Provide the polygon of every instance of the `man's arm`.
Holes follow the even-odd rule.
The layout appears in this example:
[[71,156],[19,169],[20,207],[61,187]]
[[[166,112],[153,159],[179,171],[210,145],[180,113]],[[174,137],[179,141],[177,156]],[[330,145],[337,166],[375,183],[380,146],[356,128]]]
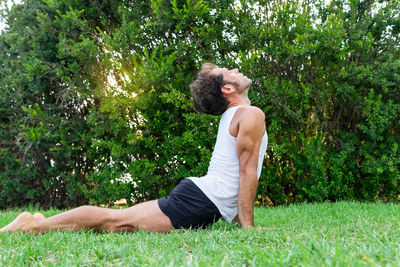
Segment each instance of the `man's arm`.
[[237,149],[240,167],[240,180],[238,198],[238,215],[235,221],[239,222],[244,227],[253,227],[254,225],[253,215],[254,201],[256,194],[258,181],[257,172],[257,168],[259,156],[259,150],[261,141],[265,131],[265,115],[260,109],[252,107],[244,111],[239,122],[239,128],[237,138]]

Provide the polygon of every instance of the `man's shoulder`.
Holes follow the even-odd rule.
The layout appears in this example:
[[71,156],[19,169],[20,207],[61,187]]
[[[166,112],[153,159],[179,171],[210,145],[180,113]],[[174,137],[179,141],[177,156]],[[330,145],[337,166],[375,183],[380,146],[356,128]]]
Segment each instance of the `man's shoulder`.
[[242,119],[248,119],[252,118],[258,120],[263,120],[265,119],[265,115],[263,111],[259,108],[254,106],[241,106],[238,110],[237,112],[240,113]]
[[242,106],[237,110],[238,114],[239,112],[237,120],[239,129],[243,132],[251,133],[256,134],[254,133],[260,132],[261,133],[265,131],[265,114],[260,108],[252,106]]

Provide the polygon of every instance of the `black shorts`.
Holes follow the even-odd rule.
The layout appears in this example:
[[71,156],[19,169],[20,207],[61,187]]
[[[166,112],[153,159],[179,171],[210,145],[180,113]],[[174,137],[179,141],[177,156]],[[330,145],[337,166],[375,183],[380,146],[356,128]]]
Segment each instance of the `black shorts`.
[[179,229],[183,228],[186,229],[190,228],[194,229],[199,228],[204,228],[208,225],[218,220],[221,216],[221,215],[218,209],[204,193],[189,179],[183,179],[171,192],[167,197],[158,200],[158,204],[162,212],[167,216],[168,216],[174,228]]

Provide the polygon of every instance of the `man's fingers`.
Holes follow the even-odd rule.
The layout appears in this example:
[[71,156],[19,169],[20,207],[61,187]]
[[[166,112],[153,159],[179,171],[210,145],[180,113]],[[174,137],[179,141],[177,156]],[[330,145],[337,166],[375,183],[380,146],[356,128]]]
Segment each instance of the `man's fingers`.
[[256,228],[259,232],[269,229],[267,227],[259,226],[257,226]]

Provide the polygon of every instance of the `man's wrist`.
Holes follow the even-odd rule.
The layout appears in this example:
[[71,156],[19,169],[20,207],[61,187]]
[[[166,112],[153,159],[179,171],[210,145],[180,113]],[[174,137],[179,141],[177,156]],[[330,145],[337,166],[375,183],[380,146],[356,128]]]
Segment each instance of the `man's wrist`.
[[241,219],[240,221],[240,225],[243,227],[248,228],[254,227],[254,224],[252,220],[245,220]]

